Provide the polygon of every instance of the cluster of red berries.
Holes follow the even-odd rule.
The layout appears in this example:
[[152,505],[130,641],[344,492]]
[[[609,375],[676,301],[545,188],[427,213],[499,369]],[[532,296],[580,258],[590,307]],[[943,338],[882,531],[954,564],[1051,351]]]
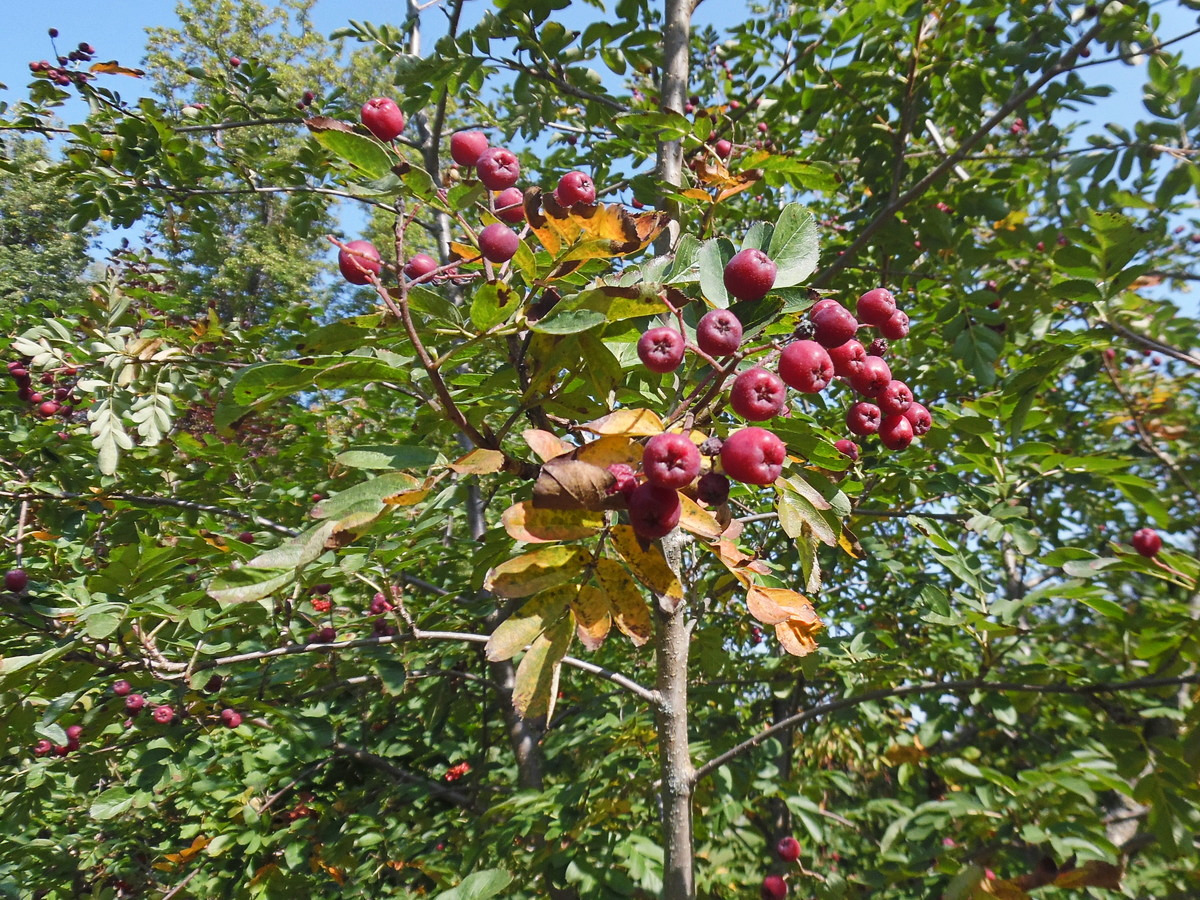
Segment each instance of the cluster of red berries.
[[8,372],[18,387],[17,395],[20,400],[30,403],[39,417],[49,419],[59,414],[68,419],[74,410],[70,402],[75,399],[73,393],[74,386],[58,385],[57,378],[59,373],[70,378],[79,374],[76,368],[67,368],[58,373],[52,372],[44,372],[40,377],[41,389],[35,390],[27,361],[10,361],[7,365]]
[[[395,608],[382,592],[376,592],[366,609],[372,623],[372,631],[375,636],[394,636],[399,633],[397,627],[389,620],[389,615]],[[332,587],[328,584],[321,584],[314,587],[315,595],[310,602],[317,613],[328,613],[332,608],[332,601],[326,596]],[[311,633],[308,640],[309,643],[319,644],[334,643],[337,639],[336,629],[331,626],[324,626]]]
[[[96,77],[87,72],[67,67],[83,62],[90,62],[96,53],[95,49],[90,43],[82,42],[65,56],[56,55],[57,66],[46,60],[30,62],[28,66],[32,74],[45,77],[52,82],[61,86],[67,86],[73,84],[79,85]],[[50,28],[49,35],[52,40],[58,37],[58,29]]]
[[462,762],[450,767],[446,772],[444,776],[445,781],[449,782],[453,782],[460,779],[471,771],[470,763]]
[[[788,893],[788,886],[784,877],[776,873],[765,876],[759,893],[764,900],[782,900]],[[800,858],[801,848],[799,843],[794,837],[786,836],[778,841],[775,847],[775,853],[779,860],[786,863],[794,863]]]

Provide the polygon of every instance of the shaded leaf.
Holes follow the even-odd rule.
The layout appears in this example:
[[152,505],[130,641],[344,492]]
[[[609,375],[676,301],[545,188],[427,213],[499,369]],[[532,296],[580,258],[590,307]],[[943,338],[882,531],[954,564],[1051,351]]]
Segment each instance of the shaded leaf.
[[570,605],[575,617],[576,627],[576,635],[586,648],[593,651],[599,648],[609,632],[612,622],[608,600],[604,591],[589,585],[586,585],[579,589],[576,597],[572,599]]
[[615,560],[603,558],[596,562],[596,577],[609,605],[614,622],[620,631],[629,637],[635,646],[641,646],[648,642],[652,634],[652,625],[649,608],[642,593],[625,567]]
[[568,605],[580,591],[575,585],[561,585],[537,594],[524,604],[492,632],[485,646],[485,657],[492,662],[510,659],[528,646],[549,627],[565,615]]
[[485,588],[503,597],[524,597],[581,577],[590,558],[586,551],[577,547],[549,546],[540,548],[507,561],[493,568],[488,572],[484,584]]
[[662,433],[664,427],[662,421],[656,413],[645,409],[621,409],[594,421],[581,425],[582,430],[602,435],[650,436]]
[[610,538],[614,547],[629,566],[636,578],[644,584],[662,600],[673,606],[682,601],[683,591],[681,583],[669,566],[658,543],[643,545],[630,525],[617,525],[611,529]]
[[583,509],[597,510],[603,508],[617,479],[608,470],[589,463],[567,458],[558,458],[544,464],[533,488],[532,506],[539,508],[564,510]]
[[522,718],[552,717],[557,694],[561,663],[574,636],[574,618],[568,615],[561,618],[550,628],[537,637],[523,657],[517,668],[513,693],[513,707]]

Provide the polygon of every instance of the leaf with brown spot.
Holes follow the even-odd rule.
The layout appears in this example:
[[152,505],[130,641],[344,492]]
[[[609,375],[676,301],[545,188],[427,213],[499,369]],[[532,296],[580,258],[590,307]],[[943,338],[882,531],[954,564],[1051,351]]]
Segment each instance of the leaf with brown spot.
[[629,566],[637,579],[650,588],[664,605],[674,609],[683,600],[683,590],[680,581],[668,565],[660,547],[653,543],[644,546],[630,525],[617,525],[612,528],[610,535],[613,546]]
[[579,591],[578,586],[569,584],[558,586],[538,593],[525,603],[493,631],[485,646],[485,657],[493,662],[510,659],[531,644],[546,630],[552,626],[564,616],[570,603]]
[[528,500],[510,506],[504,513],[501,520],[508,534],[515,540],[527,543],[540,543],[577,540],[598,534],[603,529],[605,521],[603,512],[584,510],[564,510],[537,508]]
[[608,598],[603,591],[590,585],[585,585],[579,589],[576,597],[572,600],[570,605],[575,617],[576,627],[576,635],[588,650],[593,651],[599,648],[609,633],[612,623]]
[[708,540],[714,540],[720,536],[725,529],[717,521],[712,514],[702,508],[689,497],[680,492],[681,513],[679,523],[679,527]]
[[605,595],[614,622],[619,630],[630,638],[634,645],[639,647],[651,640],[652,626],[649,608],[641,591],[625,567],[615,560],[603,558],[597,561],[595,573],[597,581]]
[[[661,293],[661,285],[642,283],[637,285],[625,286],[605,285],[582,293],[572,301],[571,308],[592,310],[603,314],[608,323],[656,315],[668,312],[669,308]],[[676,305],[682,305],[689,300],[684,295],[683,302]]]
[[552,433],[541,429],[529,429],[522,432],[522,436],[531,449],[545,462],[569,452],[571,448],[564,444],[562,440]]
[[567,651],[574,636],[573,617],[569,615],[561,618],[535,640],[523,657],[517,668],[513,693],[513,707],[522,718],[551,718],[556,703],[561,662]]
[[617,479],[607,469],[573,459],[560,457],[544,464],[533,488],[532,506],[541,509],[572,510],[577,509],[599,510],[603,508]]
[[663,432],[664,428],[662,421],[656,413],[645,409],[621,409],[579,427],[583,430],[602,435],[647,436],[656,435]]
[[625,464],[635,469],[640,467],[644,450],[643,445],[623,435],[609,435],[588,443],[571,452],[571,456],[580,461],[605,468],[614,464]]
[[489,570],[484,583],[485,588],[501,596],[511,598],[529,596],[552,587],[574,580],[580,580],[590,560],[590,555],[581,548],[557,545],[540,548],[509,560]]
[[816,651],[818,645],[813,635],[821,628],[819,621],[815,627],[793,618],[775,625],[776,636],[784,650],[794,656],[802,657]]
[[[561,207],[551,194],[542,194],[529,191],[526,195],[527,220],[542,245],[558,263],[571,261],[570,253],[580,245],[589,245],[586,251],[588,258],[607,258],[622,256],[642,250],[666,227],[670,217],[663,210],[633,214],[622,204]],[[540,209],[531,201],[540,199]]]
[[473,245],[454,241],[450,241],[448,246],[453,257],[456,257],[458,261],[478,261],[481,255],[479,249]]
[[471,451],[453,463],[449,464],[449,468],[460,474],[485,475],[503,471],[505,458],[502,451],[478,448]]

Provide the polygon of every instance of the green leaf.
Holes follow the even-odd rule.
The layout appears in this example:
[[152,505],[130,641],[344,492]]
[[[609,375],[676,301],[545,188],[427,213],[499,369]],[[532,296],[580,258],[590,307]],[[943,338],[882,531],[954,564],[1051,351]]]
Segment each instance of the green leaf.
[[797,204],[787,204],[781,213],[776,223],[767,254],[778,267],[774,286],[778,288],[789,287],[802,283],[815,271],[818,262],[819,242],[816,222],[812,212]]
[[89,811],[91,818],[99,820],[106,820],[114,818],[129,810],[133,805],[134,797],[128,794],[125,788],[119,786],[110,788],[104,791],[92,802]]
[[593,310],[585,309],[577,309],[558,312],[550,317],[539,321],[531,326],[532,330],[540,333],[561,335],[578,333],[586,331],[605,323],[606,319],[604,314]]
[[412,469],[426,470],[437,462],[442,456],[439,452],[431,448],[411,446],[364,446],[339,453],[334,459],[340,464],[354,468],[379,470]]
[[507,871],[499,869],[491,869],[474,873],[468,876],[457,886],[447,891],[434,895],[434,900],[487,900],[498,895],[512,884],[512,877]]
[[360,171],[371,179],[381,179],[391,174],[392,167],[397,161],[384,146],[374,139],[349,131],[331,129],[314,132],[314,137],[323,146],[336,156]]
[[579,592],[578,585],[560,585],[535,595],[493,631],[485,647],[485,654],[488,660],[493,662],[509,659],[527,647],[548,628],[558,621],[566,612],[570,602]]
[[728,308],[730,300],[724,284],[724,267],[734,255],[733,245],[726,239],[713,239],[704,242],[701,246],[698,256],[701,289],[705,297],[718,308]]

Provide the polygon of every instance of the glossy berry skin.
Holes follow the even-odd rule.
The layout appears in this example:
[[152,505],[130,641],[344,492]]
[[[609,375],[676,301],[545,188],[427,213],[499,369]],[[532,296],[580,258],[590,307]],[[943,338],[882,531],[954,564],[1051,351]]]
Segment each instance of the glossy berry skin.
[[117,696],[123,697],[129,695],[132,690],[131,684],[127,681],[122,679],[113,683],[112,688],[113,693]]
[[53,400],[48,400],[40,403],[37,407],[37,414],[43,418],[49,418],[57,414],[61,407],[59,403]]
[[53,745],[49,740],[42,739],[37,742],[33,749],[33,754],[38,757],[44,756],[50,753],[53,749]]
[[909,329],[909,317],[903,312],[898,310],[891,317],[879,326],[880,333],[886,338],[890,340],[900,340],[907,336]]
[[886,416],[880,425],[878,433],[881,441],[888,449],[898,451],[907,448],[912,442],[914,435],[911,423],[902,415]]
[[861,371],[867,354],[860,342],[856,340],[851,340],[828,350],[836,375],[847,378],[852,378]]
[[519,245],[519,239],[509,226],[498,223],[494,223],[483,228],[479,235],[479,243],[481,252],[485,259],[496,264],[507,262],[515,253]]
[[769,875],[764,878],[761,888],[760,893],[762,900],[782,900],[788,895],[788,887],[784,879],[778,875]]
[[697,344],[702,351],[714,357],[722,357],[735,353],[740,346],[744,330],[736,315],[726,309],[714,309],[705,314],[698,322],[696,330]]
[[245,531],[240,533],[237,538],[240,542],[250,544],[254,543],[255,537],[254,532]]
[[826,298],[818,300],[808,311],[809,319],[814,317],[824,309],[834,307],[841,307],[841,304],[836,300],[832,298]]
[[512,224],[516,224],[524,221],[526,217],[524,206],[524,196],[519,188],[514,187],[505,190],[496,195],[494,202],[497,217],[503,221]]
[[151,714],[155,721],[161,724],[168,724],[174,719],[175,713],[172,707],[168,705],[163,705],[156,707]]
[[779,375],[788,386],[805,393],[817,393],[823,390],[834,377],[834,364],[827,349],[815,341],[802,340],[791,343],[783,350],[779,364]]
[[429,275],[439,267],[437,260],[427,254],[419,253],[409,258],[402,271],[404,276],[411,281],[415,281]]
[[7,591],[18,594],[25,591],[29,581],[27,573],[22,569],[14,569],[6,572],[4,578],[4,586]]
[[878,406],[874,404],[865,402],[858,402],[848,410],[846,417],[847,428],[854,434],[860,436],[868,436],[877,432],[881,424],[882,416]]
[[904,412],[904,416],[908,419],[912,427],[914,435],[919,437],[927,433],[932,428],[932,418],[928,409],[921,404],[914,401],[909,406]]
[[221,711],[220,716],[222,722],[230,728],[236,728],[242,723],[242,715],[230,708],[226,708]]
[[613,463],[606,468],[613,476],[615,481],[608,493],[621,493],[628,499],[629,495],[639,484],[636,474],[629,465],[622,463]]
[[683,336],[677,331],[666,326],[651,329],[644,333],[637,343],[637,352],[640,360],[650,370],[659,373],[668,373],[678,368],[684,356],[685,342]]
[[768,430],[758,427],[748,427],[733,433],[723,443],[720,456],[722,467],[729,477],[744,483],[762,485],[772,484],[779,476],[786,457],[786,446],[778,437]]
[[596,199],[596,190],[592,178],[582,171],[572,171],[562,176],[555,191],[555,197],[559,204],[565,207],[581,204],[593,204]]
[[722,159],[728,159],[731,155],[733,147],[732,143],[725,139],[723,139],[716,142],[714,149],[717,155]]
[[777,265],[762,251],[755,248],[747,248],[736,253],[724,268],[723,277],[724,284],[728,293],[739,300],[748,301],[758,300],[765,296],[774,284],[777,272]]
[[914,400],[911,391],[905,383],[892,379],[878,395],[877,402],[884,416],[903,415],[910,406]]
[[371,275],[378,276],[382,268],[380,252],[369,242],[364,240],[349,241],[339,252],[338,259],[339,270],[347,282],[357,285],[368,284]]
[[704,503],[713,507],[720,506],[727,501],[730,490],[730,481],[725,475],[715,472],[708,472],[700,478],[697,484],[697,496]]
[[314,632],[310,639],[310,643],[333,643],[336,639],[336,632],[332,627],[326,626]]
[[860,372],[851,377],[851,384],[858,393],[868,397],[877,397],[892,380],[890,369],[885,361],[880,357],[868,357],[864,359]]
[[835,348],[854,338],[858,328],[858,322],[845,308],[835,304],[821,309],[810,317],[814,328],[814,339],[826,348]]
[[681,513],[681,507],[678,495],[675,490],[644,482],[632,491],[629,497],[629,515],[631,524],[637,534],[647,540],[663,537],[675,528],[679,521]]
[[378,139],[385,142],[393,141],[403,130],[405,125],[405,117],[393,99],[385,97],[378,97],[369,100],[361,107],[361,123]]
[[730,404],[736,413],[751,421],[764,421],[780,414],[786,405],[786,389],[782,380],[777,376],[765,369],[756,367],[739,374],[735,380],[730,397]]
[[144,696],[137,694],[129,694],[125,699],[124,704],[127,711],[134,712],[140,711],[144,707],[146,702]]
[[1149,528],[1141,528],[1132,535],[1131,542],[1136,552],[1147,558],[1153,558],[1161,551],[1162,541],[1155,531]]
[[452,135],[450,143],[451,156],[458,165],[465,166],[475,166],[483,152],[487,150],[489,146],[487,137],[480,131],[461,131]]
[[852,440],[845,439],[834,442],[834,447],[843,455],[854,461],[858,461],[860,457],[860,448]]
[[682,433],[664,433],[652,437],[647,443],[643,453],[642,466],[647,482],[657,486],[674,490],[690,484],[699,473],[701,462],[700,454],[694,443]]
[[795,862],[799,858],[801,851],[801,847],[797,839],[791,836],[785,836],[778,841],[776,845],[776,854],[781,861],[790,863]]
[[520,175],[520,165],[515,154],[505,148],[491,147],[482,153],[476,163],[477,176],[486,188],[495,191],[502,191],[515,185]]
[[857,318],[863,324],[878,326],[890,319],[896,311],[896,304],[895,299],[891,292],[884,288],[877,288],[861,295],[856,308]]

